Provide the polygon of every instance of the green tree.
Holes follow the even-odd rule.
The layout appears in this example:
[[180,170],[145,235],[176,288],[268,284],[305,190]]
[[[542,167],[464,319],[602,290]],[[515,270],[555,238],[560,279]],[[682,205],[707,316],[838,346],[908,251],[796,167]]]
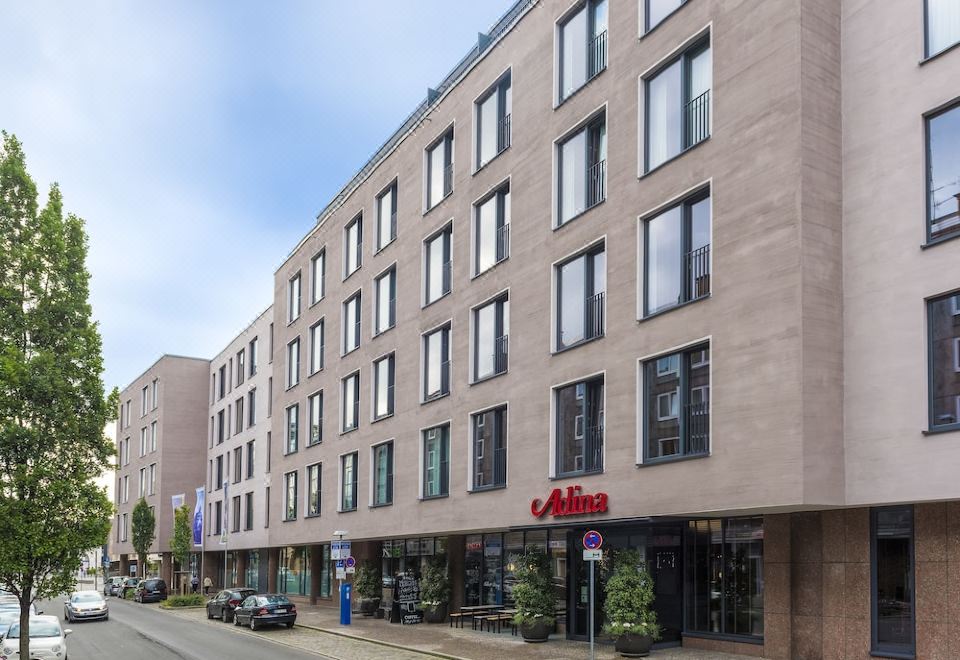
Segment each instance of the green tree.
[[146,576],[146,563],[149,550],[155,539],[156,523],[154,513],[142,496],[132,511],[131,534],[132,545],[138,557],[138,567],[142,578]]
[[83,220],[71,214],[64,215],[61,191],[52,184],[45,206],[40,210],[36,185],[27,172],[24,153],[17,138],[2,131],[0,149],[0,539],[0,586],[18,596],[21,614],[20,657],[29,657],[29,607],[33,601],[57,596],[73,587],[83,551],[107,542],[112,506],[103,490],[93,480],[110,467],[113,445],[104,435],[104,427],[118,406],[116,391],[107,398],[101,378],[103,367],[101,339],[88,302],[87,241]]
[[182,572],[189,559],[192,546],[192,540],[191,513],[188,506],[184,505],[175,509],[174,516],[174,520],[173,535],[170,541],[170,549],[179,566],[179,570]]

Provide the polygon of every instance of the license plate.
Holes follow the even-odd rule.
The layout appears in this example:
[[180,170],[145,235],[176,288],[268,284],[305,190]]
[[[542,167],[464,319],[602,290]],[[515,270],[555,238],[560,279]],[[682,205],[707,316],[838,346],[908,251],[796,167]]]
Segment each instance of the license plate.
[[283,614],[287,613],[287,610],[285,609],[277,609],[276,608],[275,613],[279,614]]

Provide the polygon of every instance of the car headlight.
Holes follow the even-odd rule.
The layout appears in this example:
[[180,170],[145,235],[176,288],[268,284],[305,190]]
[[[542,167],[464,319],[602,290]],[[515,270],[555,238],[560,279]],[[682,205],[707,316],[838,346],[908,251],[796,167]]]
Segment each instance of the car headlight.
[[4,647],[3,650],[4,655],[11,655],[14,651],[15,650],[7,647]]
[[60,647],[59,645],[55,645],[50,649],[55,653],[59,653],[60,649]]

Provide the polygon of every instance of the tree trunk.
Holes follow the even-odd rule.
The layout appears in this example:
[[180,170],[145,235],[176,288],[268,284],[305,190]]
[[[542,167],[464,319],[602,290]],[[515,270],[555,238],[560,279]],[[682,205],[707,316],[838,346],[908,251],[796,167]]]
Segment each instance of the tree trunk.
[[27,586],[21,591],[20,612],[20,623],[19,652],[20,658],[30,658],[29,644],[30,640],[29,635],[29,630],[30,608],[32,597],[32,588]]

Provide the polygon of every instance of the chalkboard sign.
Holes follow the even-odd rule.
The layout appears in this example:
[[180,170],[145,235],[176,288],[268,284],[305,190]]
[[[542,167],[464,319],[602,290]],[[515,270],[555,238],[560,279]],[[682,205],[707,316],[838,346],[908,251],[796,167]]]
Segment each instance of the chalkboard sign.
[[417,580],[412,574],[403,574],[398,576],[395,584],[394,603],[398,608],[402,624],[418,624],[422,622],[423,618],[422,612],[419,608],[420,600],[420,588]]

